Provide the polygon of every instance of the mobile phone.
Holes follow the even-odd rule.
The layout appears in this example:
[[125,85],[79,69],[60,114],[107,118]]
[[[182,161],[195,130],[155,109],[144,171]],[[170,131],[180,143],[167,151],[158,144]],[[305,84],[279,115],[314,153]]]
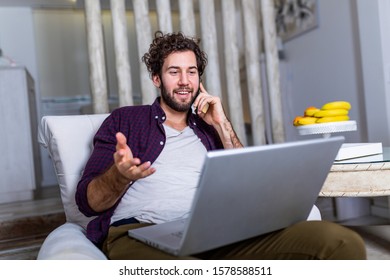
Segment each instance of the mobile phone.
[[[193,114],[197,114],[197,109],[192,103],[191,107],[192,111]],[[200,93],[200,83],[198,89],[198,90],[195,96],[194,100],[195,102],[195,100],[198,96]]]

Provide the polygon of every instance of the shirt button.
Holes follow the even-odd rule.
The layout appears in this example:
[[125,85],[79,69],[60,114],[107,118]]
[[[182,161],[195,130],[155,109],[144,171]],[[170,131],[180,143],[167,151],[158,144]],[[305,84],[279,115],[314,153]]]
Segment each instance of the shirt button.
[[155,116],[155,119],[158,119],[158,116]]
[[160,141],[160,145],[163,145],[165,143],[162,141]]
[[165,116],[164,117],[163,115],[162,120],[165,120]]
[[192,124],[196,126],[196,123],[195,122]]

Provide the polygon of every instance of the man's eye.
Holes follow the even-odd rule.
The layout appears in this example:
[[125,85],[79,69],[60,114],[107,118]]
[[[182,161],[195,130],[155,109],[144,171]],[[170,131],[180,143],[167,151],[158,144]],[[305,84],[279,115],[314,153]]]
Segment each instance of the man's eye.
[[177,71],[170,71],[169,73],[172,75],[175,75],[179,72]]
[[190,71],[189,74],[194,75],[198,74],[197,73],[197,71]]

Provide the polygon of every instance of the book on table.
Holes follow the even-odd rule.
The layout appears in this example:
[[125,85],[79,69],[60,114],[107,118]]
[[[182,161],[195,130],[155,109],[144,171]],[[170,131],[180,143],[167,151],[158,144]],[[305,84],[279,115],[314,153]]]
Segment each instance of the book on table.
[[379,143],[343,143],[335,159],[337,161],[339,161],[349,159],[369,156],[381,154],[383,153],[382,143],[377,142]]

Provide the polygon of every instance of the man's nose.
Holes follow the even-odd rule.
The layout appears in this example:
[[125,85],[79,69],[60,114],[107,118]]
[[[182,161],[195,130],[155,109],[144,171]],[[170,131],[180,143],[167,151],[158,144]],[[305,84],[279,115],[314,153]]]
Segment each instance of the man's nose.
[[182,73],[180,76],[180,80],[179,81],[180,85],[187,85],[189,82],[188,78],[186,73]]

